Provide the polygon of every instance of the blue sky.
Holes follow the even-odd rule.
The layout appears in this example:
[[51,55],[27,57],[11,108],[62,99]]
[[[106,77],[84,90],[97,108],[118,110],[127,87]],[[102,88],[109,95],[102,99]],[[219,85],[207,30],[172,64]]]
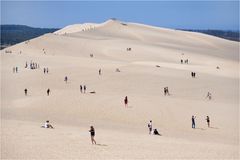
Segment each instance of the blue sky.
[[116,2],[112,1],[101,1],[103,2],[95,1],[90,2],[84,1],[37,1],[1,1],[1,24],[21,24],[36,27],[59,28],[72,24],[90,22],[94,22],[98,23],[103,22],[110,18],[116,18],[123,21],[141,23],[157,26],[171,28],[194,29],[211,29],[234,30],[239,30],[239,1],[163,1],[120,1]]

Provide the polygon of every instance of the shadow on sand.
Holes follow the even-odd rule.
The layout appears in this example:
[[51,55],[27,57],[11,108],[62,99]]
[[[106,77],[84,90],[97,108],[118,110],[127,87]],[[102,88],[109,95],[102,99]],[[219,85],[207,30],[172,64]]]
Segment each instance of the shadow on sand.
[[103,144],[97,144],[95,145],[101,146],[105,146],[105,147],[109,145]]
[[215,129],[220,129],[217,127],[210,127],[208,128]]
[[194,128],[196,129],[205,130],[207,129],[201,128]]

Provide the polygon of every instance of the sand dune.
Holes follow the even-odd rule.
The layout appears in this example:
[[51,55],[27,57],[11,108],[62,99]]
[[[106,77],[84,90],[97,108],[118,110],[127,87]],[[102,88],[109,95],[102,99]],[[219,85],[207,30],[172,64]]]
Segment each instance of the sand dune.
[[[113,20],[109,20],[100,24],[87,23],[68,26],[52,34],[47,34],[29,41],[12,46],[1,51],[1,119],[2,123],[1,144],[1,158],[6,159],[50,159],[55,158],[72,159],[165,159],[169,158],[192,159],[239,159],[239,137],[239,43],[198,33],[194,33]],[[162,136],[153,136],[148,135],[147,123],[152,119],[154,128],[158,128]],[[88,131],[91,124],[96,128],[96,138],[98,145],[92,147]],[[30,63],[30,60],[40,64],[40,69],[34,69],[24,68],[26,62]],[[55,129],[51,130],[40,128],[47,118],[54,125]],[[87,85],[87,94],[80,93],[78,85]],[[191,128],[191,115],[196,115],[196,129]],[[163,89],[168,85],[171,96],[163,96]],[[208,128],[205,119],[207,115],[210,116],[212,128]],[[125,96],[129,97],[129,107],[125,108],[123,102]],[[208,91],[212,93],[214,99],[210,100],[205,98]],[[189,64],[181,64],[180,59],[189,60]],[[49,74],[43,74],[43,68],[49,68]],[[28,96],[24,96],[24,88],[28,88]],[[13,73],[13,67],[18,67],[18,73]],[[191,72],[196,72],[196,78],[191,78]],[[50,97],[46,93],[47,88],[51,88]],[[69,79],[67,84],[63,81],[66,75]],[[102,76],[98,75],[98,70],[102,68]],[[12,54],[4,52],[11,49]],[[95,90],[95,94],[88,93]],[[121,72],[116,72],[117,67]],[[131,47],[131,51],[126,50]]]

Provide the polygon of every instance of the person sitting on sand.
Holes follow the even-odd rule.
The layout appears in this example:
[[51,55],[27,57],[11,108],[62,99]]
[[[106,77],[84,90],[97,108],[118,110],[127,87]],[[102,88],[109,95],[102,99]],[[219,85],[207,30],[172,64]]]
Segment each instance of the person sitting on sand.
[[154,129],[153,133],[154,135],[158,135],[161,136],[159,133],[157,129]]
[[49,120],[47,120],[44,125],[44,126],[41,127],[44,128],[49,128],[53,129],[53,127],[49,122]]
[[96,142],[94,138],[95,136],[95,130],[93,126],[90,126],[90,130],[89,130],[91,138],[91,140],[92,144],[96,144]]

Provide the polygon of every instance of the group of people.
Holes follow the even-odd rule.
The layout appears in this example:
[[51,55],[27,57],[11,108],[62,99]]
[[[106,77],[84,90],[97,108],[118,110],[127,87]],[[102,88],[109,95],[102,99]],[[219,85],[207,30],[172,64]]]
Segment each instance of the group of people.
[[80,92],[82,93],[86,93],[86,88],[87,90],[86,85],[80,85]]
[[195,72],[191,72],[192,79],[193,78],[197,77],[196,76],[196,73]]
[[[30,65],[30,69],[39,69],[40,67],[40,65],[36,63],[31,61],[29,67]],[[25,68],[28,68],[28,63],[26,61],[25,66]]]
[[185,64],[188,64],[188,59],[185,60],[181,59],[181,63],[182,65],[184,61]]
[[[95,137],[95,130],[93,126],[90,126],[90,131],[89,129],[92,144],[95,144],[96,146],[96,141],[94,137]],[[41,128],[54,129],[54,127],[50,124],[49,120],[46,120],[46,121],[42,127],[41,125]]]
[[18,67],[13,67],[13,73],[18,73]]
[[[191,121],[192,119],[192,128],[195,129],[196,125],[195,121],[196,123],[196,116],[193,115]],[[209,128],[210,126],[210,120],[209,116],[206,116],[206,121]]]
[[[26,87],[24,90],[25,96],[29,95],[28,94],[28,91]],[[47,92],[47,96],[51,95],[50,94],[50,89],[48,87]]]
[[152,135],[150,134],[156,135],[160,135],[160,134],[157,129],[153,129],[152,120],[150,120],[150,122],[148,124],[149,134]]
[[125,50],[130,51],[131,51],[131,48],[128,48]]
[[44,74],[48,74],[49,73],[49,69],[47,68],[43,68]]

